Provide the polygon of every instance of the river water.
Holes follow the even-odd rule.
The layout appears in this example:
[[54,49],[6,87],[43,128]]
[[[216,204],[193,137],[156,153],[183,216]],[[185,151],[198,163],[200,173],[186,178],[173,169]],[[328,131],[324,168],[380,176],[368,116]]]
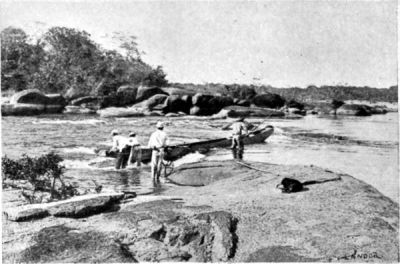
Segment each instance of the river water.
[[[319,166],[338,172],[349,174],[370,184],[395,201],[399,201],[398,130],[398,113],[389,113],[385,115],[376,115],[368,117],[327,117],[309,116],[299,119],[270,119],[250,118],[246,120],[255,123],[267,122],[275,127],[275,132],[265,143],[246,146],[244,160],[282,164],[298,164]],[[31,117],[2,117],[2,154],[14,158],[20,157],[23,153],[36,156],[51,151],[58,153],[64,158],[65,172],[66,179],[82,187],[93,188],[97,184],[102,184],[105,189],[134,191],[143,194],[156,192],[168,187],[167,182],[157,186],[152,185],[149,166],[145,165],[140,169],[135,168],[118,171],[114,170],[110,159],[96,156],[94,149],[111,145],[110,131],[117,127],[124,135],[135,130],[141,143],[145,145],[159,118],[155,117],[137,118],[100,118],[95,115],[43,115]],[[227,132],[220,129],[232,119],[211,121],[207,118],[186,116],[177,118],[163,118],[167,125],[166,131],[170,136],[173,144],[227,136]],[[206,155],[192,154],[175,163],[176,165],[185,161],[194,161],[201,158],[213,160],[230,159],[232,154],[226,149],[215,149]],[[110,166],[100,167],[92,165],[108,161]]]

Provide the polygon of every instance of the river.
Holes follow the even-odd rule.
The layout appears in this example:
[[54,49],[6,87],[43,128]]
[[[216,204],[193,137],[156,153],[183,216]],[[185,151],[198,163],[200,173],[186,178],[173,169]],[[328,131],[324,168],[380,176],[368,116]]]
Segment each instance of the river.
[[[320,166],[334,171],[349,174],[368,183],[393,200],[399,202],[398,131],[398,113],[389,113],[385,115],[375,115],[368,117],[327,117],[309,116],[299,119],[270,119],[250,118],[246,121],[257,123],[267,122],[275,127],[275,132],[265,143],[246,146],[244,160],[282,164],[296,164]],[[124,134],[135,131],[141,144],[146,144],[155,124],[160,118],[155,117],[137,118],[100,118],[95,115],[43,115],[28,117],[2,117],[2,154],[16,159],[24,153],[31,155],[38,155],[51,151],[58,153],[64,158],[65,178],[74,183],[89,188],[95,187],[94,181],[107,189],[135,191],[142,194],[153,193],[168,187],[166,183],[154,187],[150,177],[150,169],[147,164],[140,169],[117,171],[111,167],[99,168],[89,164],[103,161],[108,158],[97,157],[94,151],[97,147],[111,146],[110,130],[117,128]],[[232,120],[213,120],[188,116],[176,118],[162,118],[166,123],[166,132],[170,135],[172,143],[192,142],[199,140],[226,136],[227,132],[220,128]],[[191,154],[182,160],[191,161],[199,159],[230,159],[231,155],[228,149],[216,149],[204,156],[199,154]]]

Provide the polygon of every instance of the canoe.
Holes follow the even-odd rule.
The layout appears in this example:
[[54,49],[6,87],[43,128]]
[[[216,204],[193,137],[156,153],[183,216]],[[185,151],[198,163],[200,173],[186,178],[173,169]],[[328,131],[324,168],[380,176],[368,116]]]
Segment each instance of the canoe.
[[[182,157],[187,154],[195,152],[199,152],[204,154],[213,148],[221,148],[230,147],[232,143],[231,138],[217,138],[219,139],[208,140],[191,143],[180,144],[168,146],[165,157],[166,160],[174,161]],[[272,135],[274,130],[273,126],[262,124],[260,126],[251,131],[250,131],[249,135],[243,138],[244,145],[263,143],[268,137]],[[150,162],[151,158],[151,154],[152,150],[146,147],[142,148],[142,162],[146,163]],[[99,151],[98,155],[102,156],[111,157],[116,157],[116,153],[107,151]]]

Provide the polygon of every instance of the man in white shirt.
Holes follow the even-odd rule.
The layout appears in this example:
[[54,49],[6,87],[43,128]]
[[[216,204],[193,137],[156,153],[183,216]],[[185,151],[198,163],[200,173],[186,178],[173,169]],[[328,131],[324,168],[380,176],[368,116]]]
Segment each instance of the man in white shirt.
[[136,137],[136,133],[132,132],[129,135],[128,142],[128,146],[130,146],[130,154],[128,160],[128,165],[130,165],[134,163],[136,160],[137,167],[140,167],[141,165],[141,161],[142,155],[140,143],[138,141]]
[[111,133],[112,137],[113,143],[111,150],[111,151],[115,151],[117,153],[117,157],[115,167],[118,171],[118,169],[123,169],[126,167],[128,160],[130,152],[130,146],[128,146],[128,139],[120,134],[119,131],[114,129]]
[[232,124],[232,146],[231,146],[234,160],[235,159],[243,159],[244,146],[243,141],[243,136],[247,135],[248,133],[247,125],[244,122],[244,118],[242,117]]
[[163,131],[165,125],[161,122],[157,122],[156,126],[157,130],[151,134],[148,144],[148,147],[153,150],[152,151],[151,166],[151,171],[153,180],[158,180],[160,176],[161,171],[161,167],[165,152],[165,148],[167,145],[168,138],[167,134]]

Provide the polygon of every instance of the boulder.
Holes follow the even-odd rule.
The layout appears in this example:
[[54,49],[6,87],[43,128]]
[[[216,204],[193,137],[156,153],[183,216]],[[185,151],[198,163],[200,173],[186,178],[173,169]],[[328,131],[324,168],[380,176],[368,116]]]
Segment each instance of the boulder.
[[165,117],[177,117],[182,116],[180,114],[171,112],[166,114],[165,113]]
[[182,96],[187,95],[193,96],[195,93],[195,91],[189,90],[184,88],[170,87],[165,87],[160,89],[164,90],[163,91],[169,95],[178,95],[182,97]]
[[6,220],[19,222],[20,221],[28,221],[30,220],[43,218],[49,216],[49,213],[47,209],[40,206],[31,205],[27,206],[16,207],[14,210],[10,209],[3,212],[7,219]]
[[100,97],[99,98],[99,107],[100,109],[110,107],[118,107],[119,105],[119,101],[116,95],[114,94],[109,95]]
[[280,96],[281,95],[269,93],[265,93],[263,94],[256,95],[253,99],[253,103],[257,106],[259,107],[274,108],[279,108],[285,105],[285,99]]
[[46,108],[46,105],[42,104],[33,104],[18,103],[14,104],[2,104],[1,107],[1,111],[2,115],[7,116],[11,115],[20,116],[25,116],[36,115],[40,114],[44,112]]
[[62,113],[65,107],[64,105],[51,105],[49,104],[45,106],[45,108],[44,112],[50,114],[55,113],[53,114],[58,113]]
[[65,98],[60,94],[46,94],[47,100],[47,105],[58,105],[63,106],[67,105],[67,102]]
[[88,108],[87,108],[80,106],[66,106],[64,111],[63,112],[63,113],[68,114],[95,114],[96,112],[96,110]]
[[33,104],[43,105],[47,104],[48,100],[47,96],[43,93],[40,91],[36,89],[27,89],[29,90],[24,90],[20,92],[14,94],[10,99],[10,104],[26,104],[35,105]]
[[244,106],[248,107],[252,104],[251,103],[249,100],[243,99],[244,100],[240,100],[235,104],[239,106]]
[[291,101],[290,99],[290,101],[286,103],[286,106],[289,108],[296,108],[300,110],[303,110],[304,108],[304,104],[298,102],[292,99]]
[[158,87],[154,87],[140,86],[138,89],[136,97],[136,102],[140,102],[145,100],[157,94],[168,94],[162,90]]
[[169,95],[164,104],[163,111],[165,113],[172,112],[176,112],[174,113],[180,112],[189,113],[190,111],[190,105],[188,105],[184,100],[183,101],[179,95]]
[[378,106],[374,106],[370,108],[371,114],[386,114],[388,112],[386,108],[387,107]]
[[164,104],[164,103],[168,97],[167,95],[163,94],[157,94],[155,95],[154,95],[145,101],[142,102],[145,107],[151,110],[156,106],[160,104]]
[[98,103],[98,97],[96,96],[83,96],[85,97],[80,97],[71,101],[70,104],[74,106],[79,106],[86,103]]
[[287,112],[291,114],[302,115],[306,115],[306,111],[304,110],[303,110],[296,108],[287,108]]
[[31,204],[17,207],[7,208],[4,213],[8,219],[14,221],[25,221],[37,218],[42,218],[50,215],[64,217],[81,217],[90,215],[101,212],[108,209],[124,197],[124,193],[102,193],[100,194],[95,194],[76,196],[71,199],[48,203],[40,204]]
[[188,107],[189,105],[189,108],[192,107],[192,96],[190,95],[185,95],[181,96],[181,99],[185,102]]
[[201,108],[205,107],[206,108],[210,106],[209,101],[215,96],[209,95],[205,95],[201,93],[196,93],[192,98],[192,105],[195,106],[201,107]]
[[138,88],[130,85],[123,85],[117,89],[116,96],[118,100],[119,104],[119,106],[124,106],[131,105],[135,103],[138,90]]
[[201,110],[200,107],[196,106],[192,106],[190,109],[190,115],[199,115],[201,114]]
[[80,89],[76,87],[70,87],[66,92],[64,95],[67,100],[70,101],[77,98],[85,96],[85,93]]
[[101,116],[99,117],[139,117],[144,116],[144,109],[132,108],[114,107],[110,107],[108,108],[102,109],[96,112]]
[[228,106],[233,105],[233,98],[226,96],[218,96],[211,98],[209,101],[209,106],[212,108],[217,108],[218,110],[218,111],[224,107]]
[[162,112],[158,111],[145,111],[144,114],[144,116],[163,116],[164,114]]
[[212,115],[211,118],[212,119],[224,119],[235,114],[232,114],[234,111],[230,109],[223,109],[221,110],[217,113]]
[[118,194],[110,195],[96,195],[93,197],[88,196],[83,199],[78,199],[82,197],[77,197],[77,199],[73,199],[56,203],[48,207],[49,214],[58,217],[73,217],[73,218],[89,216],[103,211],[108,209],[118,201],[124,197],[123,193]]
[[230,110],[227,115],[230,117],[246,117],[250,116],[259,117],[281,117],[285,116],[285,112],[273,109],[263,108],[253,107],[233,106],[229,106],[224,108],[224,110]]
[[367,116],[371,115],[371,112],[370,107],[366,106],[367,105],[350,104],[347,104],[343,105],[336,110],[336,114],[339,115],[344,115],[363,116]]

